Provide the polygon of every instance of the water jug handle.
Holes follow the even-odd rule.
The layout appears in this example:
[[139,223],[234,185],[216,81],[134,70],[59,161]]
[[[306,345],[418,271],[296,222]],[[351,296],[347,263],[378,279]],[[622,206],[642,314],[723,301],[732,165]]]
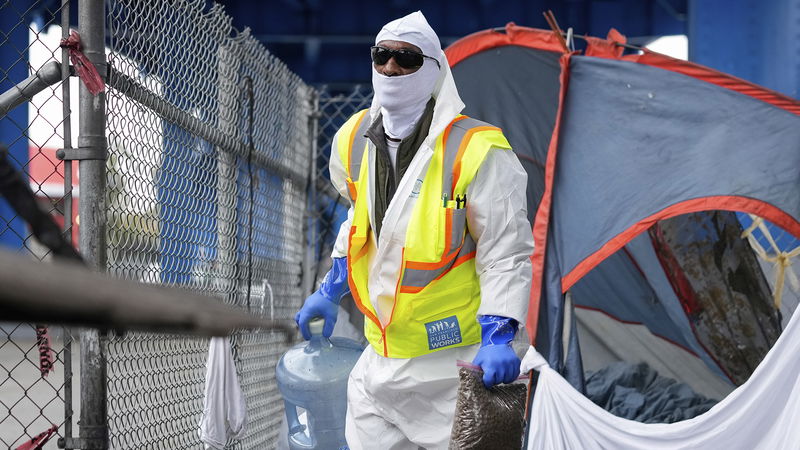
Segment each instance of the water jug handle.
[[301,424],[299,420],[296,406],[284,399],[285,407],[285,411],[287,419],[288,430],[288,440],[298,448],[312,448],[312,443],[309,437],[305,433],[306,425]]

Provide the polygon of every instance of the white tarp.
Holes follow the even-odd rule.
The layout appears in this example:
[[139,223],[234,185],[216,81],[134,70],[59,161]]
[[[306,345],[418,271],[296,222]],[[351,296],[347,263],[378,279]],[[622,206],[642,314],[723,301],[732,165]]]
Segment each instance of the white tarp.
[[528,449],[597,449],[602,448],[625,449],[796,449],[800,447],[800,348],[800,315],[795,313],[781,336],[747,382],[735,390],[706,413],[686,421],[670,424],[646,424],[617,417],[598,406],[578,392],[557,373],[549,367],[543,357],[531,346],[522,362],[523,373],[533,369],[540,371],[532,406]]

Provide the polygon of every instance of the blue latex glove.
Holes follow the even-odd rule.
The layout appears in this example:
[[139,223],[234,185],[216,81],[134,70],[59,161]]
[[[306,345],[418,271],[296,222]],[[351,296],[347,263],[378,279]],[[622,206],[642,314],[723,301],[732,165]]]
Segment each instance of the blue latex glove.
[[473,361],[473,364],[480,366],[484,372],[483,379],[484,385],[488,388],[501,383],[512,383],[519,375],[520,361],[510,344],[516,333],[518,326],[517,321],[506,317],[485,315],[477,317],[482,329],[482,338],[481,347]]
[[322,317],[325,321],[323,331],[323,337],[330,337],[337,319],[339,304],[342,297],[350,291],[347,279],[347,259],[343,258],[334,258],[332,267],[324,279],[319,289],[307,298],[300,310],[296,313],[295,320],[299,327],[303,338],[307,340],[311,340],[311,334],[308,327],[309,322],[316,317]]

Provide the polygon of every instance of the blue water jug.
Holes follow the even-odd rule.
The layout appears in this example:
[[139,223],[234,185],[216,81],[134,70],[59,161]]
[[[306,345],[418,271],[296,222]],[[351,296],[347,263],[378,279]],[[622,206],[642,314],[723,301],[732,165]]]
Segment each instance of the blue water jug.
[[[280,359],[276,368],[277,385],[284,399],[285,409],[289,431],[288,436],[289,448],[293,450],[308,449],[336,450],[347,447],[345,437],[345,421],[347,382],[350,373],[364,348],[352,339],[338,337],[326,338],[322,336],[324,319],[313,319],[308,326],[312,336],[310,341],[301,343],[288,350]],[[300,423],[298,407],[306,411],[307,426]]]

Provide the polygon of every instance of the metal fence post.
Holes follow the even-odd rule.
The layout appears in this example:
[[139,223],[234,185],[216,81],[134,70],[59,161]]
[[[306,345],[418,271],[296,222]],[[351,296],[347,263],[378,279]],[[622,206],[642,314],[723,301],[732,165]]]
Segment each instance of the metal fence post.
[[[72,394],[73,390],[72,375],[72,344],[73,340],[72,329],[64,326],[63,330],[64,398],[64,438],[72,440],[73,436],[73,402]],[[61,55],[63,138],[64,148],[72,148],[70,73],[69,51],[65,48],[61,48]],[[64,199],[63,208],[64,226],[67,242],[73,245],[73,180],[73,166],[72,161],[63,161],[64,167]],[[62,39],[68,38],[70,31],[70,0],[62,0],[61,11],[61,17]]]
[[[81,404],[79,431],[81,448],[88,449],[108,448],[106,389],[106,358],[104,352],[104,339],[98,329],[92,329],[81,332],[81,378],[80,382]],[[79,206],[80,228],[80,250],[89,266],[98,271],[106,271],[106,159],[80,159],[80,201]],[[106,98],[103,92],[94,97],[81,82],[79,94],[79,128],[78,147],[92,149],[104,155],[107,149],[106,134]],[[104,0],[80,0],[78,4],[80,33],[84,52],[105,78],[106,74],[105,41],[105,9]]]
[[308,205],[306,211],[306,236],[307,240],[303,263],[302,281],[303,297],[308,296],[314,291],[316,280],[318,261],[317,251],[318,247],[317,236],[318,201],[316,191],[317,183],[318,135],[318,129],[320,116],[319,105],[319,96],[317,90],[312,90],[309,100],[311,110],[308,119],[311,153],[309,168],[308,197]]

